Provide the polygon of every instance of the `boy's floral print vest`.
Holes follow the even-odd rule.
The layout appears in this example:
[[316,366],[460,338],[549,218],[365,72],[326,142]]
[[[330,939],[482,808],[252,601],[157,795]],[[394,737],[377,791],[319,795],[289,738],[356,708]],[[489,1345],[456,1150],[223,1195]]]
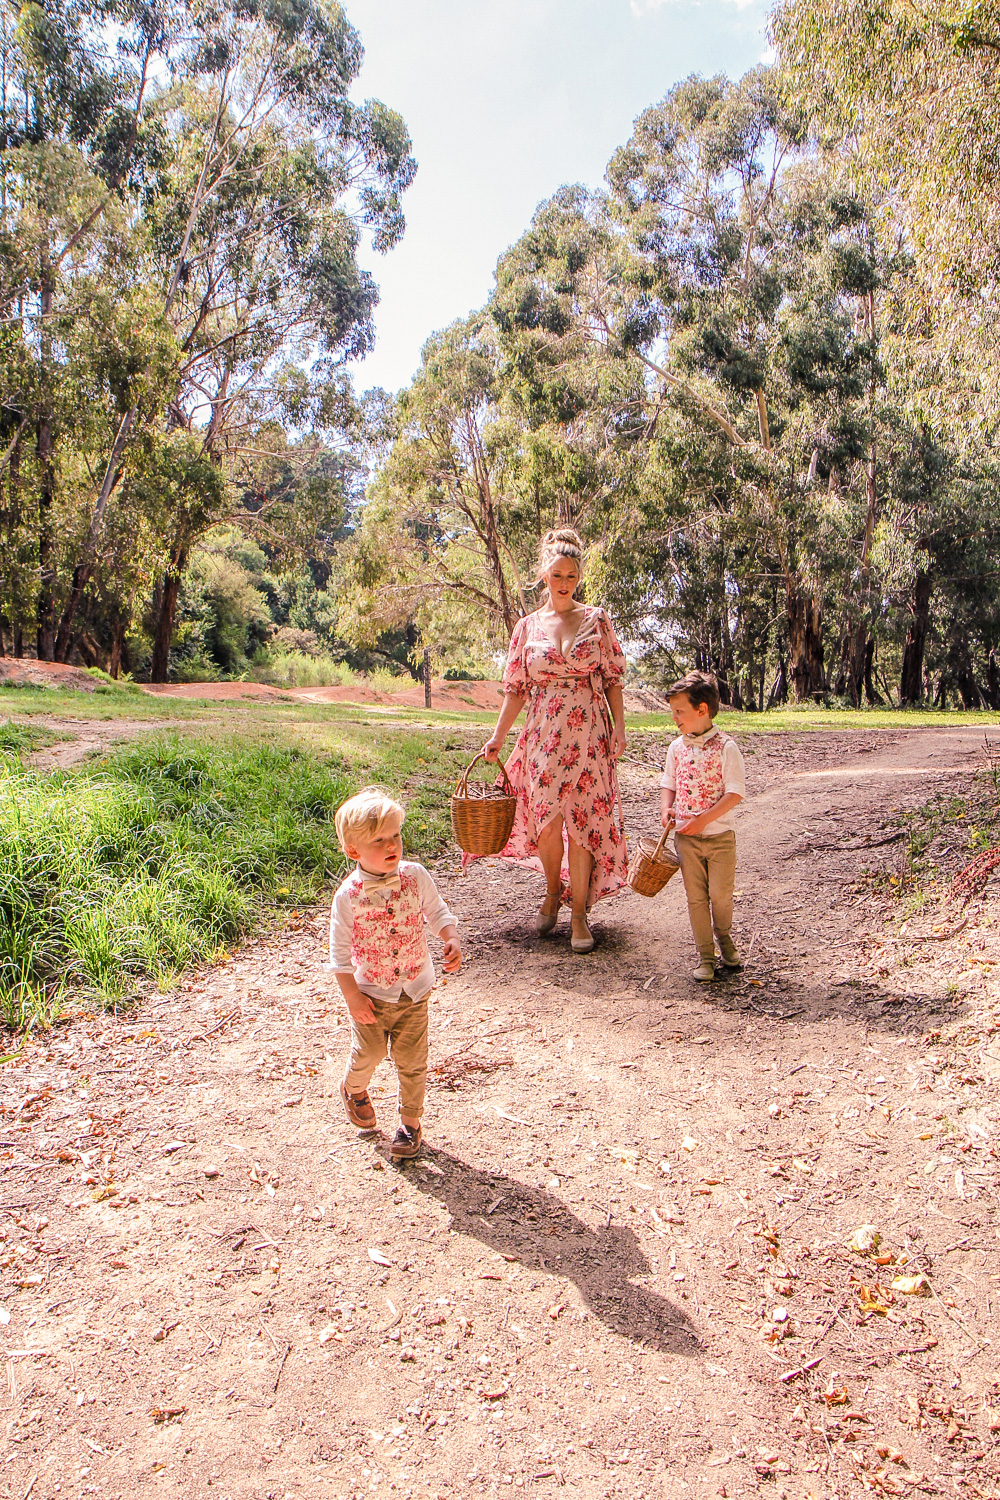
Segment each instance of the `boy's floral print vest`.
[[351,947],[351,958],[356,970],[360,970],[366,982],[386,989],[415,978],[426,964],[428,953],[424,932],[424,918],[417,878],[413,871],[400,866],[401,890],[365,895],[362,875],[357,870],[350,880],[349,894],[354,920]]
[[723,751],[729,737],[718,731],[709,738],[703,750],[688,745],[683,737],[677,743],[675,754],[676,792],[674,810],[679,822],[698,815],[716,804],[724,796]]

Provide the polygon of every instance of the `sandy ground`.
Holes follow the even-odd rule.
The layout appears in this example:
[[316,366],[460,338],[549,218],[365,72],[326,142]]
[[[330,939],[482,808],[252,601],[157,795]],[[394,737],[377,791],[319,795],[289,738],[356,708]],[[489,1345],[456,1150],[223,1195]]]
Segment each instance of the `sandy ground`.
[[[886,812],[969,782],[981,735],[960,730],[758,737],[747,743],[750,795],[739,821],[738,935],[748,962],[743,974],[704,988],[688,979],[693,959],[679,880],[652,902],[629,893],[599,909],[597,951],[574,958],[565,921],[550,940],[533,936],[537,877],[490,860],[437,872],[462,922],[468,964],[432,1000],[432,1083],[423,1158],[402,1170],[388,1162],[386,1136],[359,1137],[344,1121],[337,1095],[346,1028],[322,967],[326,912],[305,912],[219,967],[119,1018],[78,1019],[31,1043],[1,1074],[0,1344],[6,1371],[0,1494],[22,1500],[59,1496],[430,1497],[572,1493],[590,1497],[998,1495],[1000,1230],[996,1176],[1000,1015],[992,966],[1000,960],[995,908],[983,903],[957,937],[929,943],[931,917],[887,947],[884,914],[856,884],[860,867],[898,860],[898,846],[880,843]],[[655,768],[633,761],[624,776],[630,835],[655,829]],[[387,1133],[393,1128],[392,1089],[383,1069],[373,1095]],[[882,1236],[868,1256],[848,1247],[865,1224]]]

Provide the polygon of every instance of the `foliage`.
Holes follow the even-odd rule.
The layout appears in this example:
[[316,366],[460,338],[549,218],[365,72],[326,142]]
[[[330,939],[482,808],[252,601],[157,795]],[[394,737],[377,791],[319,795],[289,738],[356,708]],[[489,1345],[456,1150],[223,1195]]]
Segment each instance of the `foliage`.
[[118,668],[133,621],[151,608],[150,671],[164,679],[181,578],[196,539],[224,518],[240,524],[282,559],[341,524],[352,465],[344,455],[357,415],[342,364],[370,348],[377,289],[356,258],[363,230],[383,252],[403,233],[401,197],[416,171],[403,121],[375,100],[357,105],[349,96],[363,57],[359,37],[333,0],[244,7],[185,0],[164,9],[133,7],[124,0],[24,6],[0,5],[0,175],[0,301],[6,314],[0,396],[0,620],[17,655],[34,632],[39,656],[65,660],[75,652]]
[[923,404],[928,420],[939,421],[949,407],[995,422],[1000,391],[996,378],[997,321],[990,308],[1000,276],[1000,192],[995,166],[1000,150],[1000,109],[997,104],[1000,63],[1000,17],[990,0],[781,0],[772,13],[771,28],[789,91],[809,113],[817,130],[849,147],[853,174],[878,196],[894,233],[900,225],[915,253],[921,278],[909,299],[909,322],[920,338],[921,383],[928,386]]

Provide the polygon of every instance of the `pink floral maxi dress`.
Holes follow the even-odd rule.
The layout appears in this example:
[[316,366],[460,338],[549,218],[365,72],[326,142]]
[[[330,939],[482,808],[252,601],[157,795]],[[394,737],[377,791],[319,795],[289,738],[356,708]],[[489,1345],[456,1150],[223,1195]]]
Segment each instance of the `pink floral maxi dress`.
[[[500,856],[542,869],[536,843],[539,832],[559,813],[563,816],[565,833],[593,855],[588,905],[619,890],[626,882],[628,869],[616,765],[611,752],[611,724],[605,689],[621,683],[627,663],[605,610],[587,606],[586,616],[566,657],[551,642],[536,611],[519,621],[511,638],[503,681],[504,693],[527,698],[526,722],[505,768],[519,799],[511,836]],[[562,894],[569,899],[568,862],[564,853]]]

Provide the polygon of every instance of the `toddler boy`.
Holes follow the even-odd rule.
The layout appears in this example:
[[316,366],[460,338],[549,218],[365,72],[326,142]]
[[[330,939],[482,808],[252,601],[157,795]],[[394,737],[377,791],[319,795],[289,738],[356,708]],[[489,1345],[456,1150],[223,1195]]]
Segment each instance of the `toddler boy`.
[[375,1130],[378,1121],[366,1088],[378,1064],[388,1055],[398,1075],[399,1126],[390,1148],[394,1160],[414,1158],[420,1147],[428,1058],[428,996],[436,978],[424,931],[425,922],[443,942],[443,968],[457,973],[462,957],[456,923],[427,870],[417,863],[402,860],[401,828],[405,817],[404,807],[376,787],[367,787],[339,807],[334,821],[341,848],[357,865],[336,891],[332,904],[330,942],[331,962],[350,1014],[351,1052],[340,1092],[349,1120],[361,1130]]
[[736,840],[733,810],[745,797],[745,771],[743,758],[734,741],[713,726],[721,703],[715,676],[694,670],[668,688],[669,709],[680,734],[669,746],[661,782],[661,820],[664,828],[675,822],[675,846],[686,891],[689,917],[700,960],[693,977],[698,981],[711,982],[716,976],[716,939],[724,969],[739,970],[741,961],[731,935],[736,859]]

